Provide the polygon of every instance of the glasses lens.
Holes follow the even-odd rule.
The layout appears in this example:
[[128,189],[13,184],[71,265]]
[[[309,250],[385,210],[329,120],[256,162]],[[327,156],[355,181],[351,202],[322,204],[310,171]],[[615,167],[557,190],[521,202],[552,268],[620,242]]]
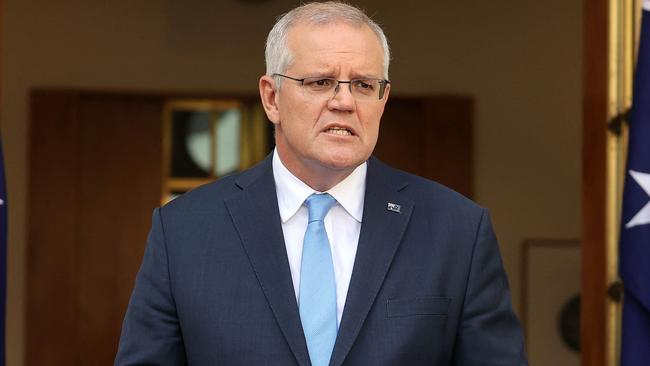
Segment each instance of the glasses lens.
[[353,80],[350,85],[353,95],[358,99],[378,99],[380,87],[380,83],[379,80],[373,79],[364,79],[360,80]]
[[313,77],[315,78],[305,78],[302,85],[304,87],[302,88],[308,95],[315,96],[329,96],[333,92],[336,87],[338,82],[334,79],[328,78]]

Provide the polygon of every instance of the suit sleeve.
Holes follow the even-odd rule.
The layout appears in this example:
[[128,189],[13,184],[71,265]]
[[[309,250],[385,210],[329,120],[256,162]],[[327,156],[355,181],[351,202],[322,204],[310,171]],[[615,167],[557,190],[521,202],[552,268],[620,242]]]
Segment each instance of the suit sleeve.
[[465,298],[455,345],[453,364],[457,366],[527,365],[523,335],[517,318],[512,309],[510,292],[506,275],[502,262],[496,238],[487,212],[483,210],[474,245]]
[[186,358],[181,331],[171,288],[168,257],[160,209],[154,210],[151,230],[148,237],[146,249],[124,320],[118,350],[114,364],[119,366],[136,365],[186,365]]

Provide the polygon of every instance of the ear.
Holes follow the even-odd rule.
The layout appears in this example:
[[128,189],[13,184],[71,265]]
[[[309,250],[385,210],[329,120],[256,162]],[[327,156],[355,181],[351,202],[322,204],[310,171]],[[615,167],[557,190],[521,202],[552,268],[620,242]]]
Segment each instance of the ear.
[[262,104],[264,108],[266,114],[268,118],[273,124],[277,125],[280,120],[280,115],[278,106],[277,101],[278,94],[275,88],[275,80],[269,76],[265,75],[260,78],[259,83],[259,90]]

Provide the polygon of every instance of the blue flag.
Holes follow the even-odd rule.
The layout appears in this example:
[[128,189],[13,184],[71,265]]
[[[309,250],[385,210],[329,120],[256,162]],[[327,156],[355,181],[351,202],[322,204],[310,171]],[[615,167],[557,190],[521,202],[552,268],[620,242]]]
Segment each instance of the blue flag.
[[6,257],[7,253],[6,249],[7,235],[7,204],[5,183],[4,170],[4,161],[2,151],[2,145],[0,139],[0,366],[5,366],[5,331],[6,297],[6,276],[7,264]]
[[630,121],[628,155],[624,192],[620,242],[619,246],[620,254],[619,271],[625,290],[623,308],[621,351],[621,366],[635,366],[648,365],[650,361],[650,0],[644,0],[640,40],[634,84],[632,112]]

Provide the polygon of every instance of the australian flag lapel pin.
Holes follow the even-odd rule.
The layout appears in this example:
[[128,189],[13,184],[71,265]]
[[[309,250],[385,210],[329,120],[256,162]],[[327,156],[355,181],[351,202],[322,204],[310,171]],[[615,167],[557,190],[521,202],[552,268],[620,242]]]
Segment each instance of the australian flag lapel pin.
[[389,202],[387,205],[387,210],[392,211],[398,213],[400,213],[401,209],[401,206],[398,204],[393,203]]

